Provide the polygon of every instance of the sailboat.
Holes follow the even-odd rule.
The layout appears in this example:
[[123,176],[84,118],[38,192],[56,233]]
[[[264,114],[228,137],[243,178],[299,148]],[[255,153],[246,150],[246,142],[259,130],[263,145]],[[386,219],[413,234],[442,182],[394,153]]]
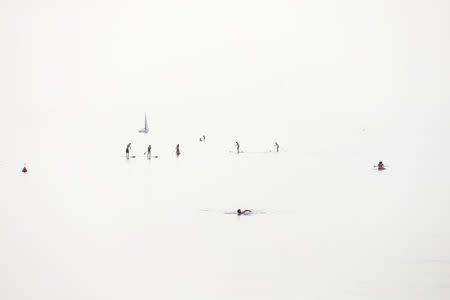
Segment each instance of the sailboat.
[[141,133],[148,133],[149,129],[148,130],[147,117],[145,113],[145,127],[142,129],[138,131]]

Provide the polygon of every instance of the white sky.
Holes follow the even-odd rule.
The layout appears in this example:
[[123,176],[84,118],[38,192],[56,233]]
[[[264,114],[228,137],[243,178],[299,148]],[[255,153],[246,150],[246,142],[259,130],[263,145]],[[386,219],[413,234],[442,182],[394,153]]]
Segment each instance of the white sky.
[[280,132],[310,126],[321,129],[378,126],[383,123],[392,130],[396,129],[421,133],[421,129],[448,132],[450,127],[447,117],[450,93],[447,84],[450,67],[450,26],[447,14],[450,4],[446,1],[126,1],[1,1],[0,32],[1,119],[14,127],[61,121],[63,115],[77,124],[81,120],[102,119],[115,120],[128,115],[139,116],[146,110],[153,118],[160,118],[163,126],[196,124],[238,131],[256,123],[258,128],[273,127],[273,122],[280,124]]

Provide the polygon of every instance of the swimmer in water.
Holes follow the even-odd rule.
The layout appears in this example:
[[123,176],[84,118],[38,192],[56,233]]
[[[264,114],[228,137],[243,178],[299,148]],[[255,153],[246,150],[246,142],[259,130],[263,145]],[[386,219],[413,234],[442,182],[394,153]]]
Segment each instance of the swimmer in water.
[[247,210],[241,211],[241,209],[238,209],[237,211],[237,215],[248,214],[246,213],[251,213],[251,210]]

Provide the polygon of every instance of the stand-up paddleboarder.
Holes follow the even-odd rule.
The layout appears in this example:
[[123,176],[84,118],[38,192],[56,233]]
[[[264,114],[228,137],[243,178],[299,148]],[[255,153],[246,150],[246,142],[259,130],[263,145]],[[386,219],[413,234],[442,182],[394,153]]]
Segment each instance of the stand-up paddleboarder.
[[236,145],[237,152],[239,155],[240,151],[240,146],[238,142],[236,142],[235,146]]
[[131,148],[131,143],[129,143],[126,148],[126,158],[129,159],[129,155]]
[[177,144],[176,148],[176,152],[177,158],[181,153],[179,148],[179,144]]
[[147,159],[151,159],[151,145],[149,145],[147,149],[146,155],[147,153]]
[[275,141],[276,152],[279,152],[279,144],[276,142]]

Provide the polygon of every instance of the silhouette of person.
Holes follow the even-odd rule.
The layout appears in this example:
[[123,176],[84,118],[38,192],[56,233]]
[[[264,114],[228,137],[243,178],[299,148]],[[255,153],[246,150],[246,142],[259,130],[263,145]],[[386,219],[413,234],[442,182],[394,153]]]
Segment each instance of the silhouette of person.
[[131,147],[131,143],[129,143],[126,148],[126,158],[129,159],[129,155]]
[[151,159],[151,145],[149,145],[147,149],[147,158],[150,159]]
[[251,213],[251,210],[247,210],[241,211],[241,209],[238,209],[237,211],[237,215],[243,215],[241,214]]

